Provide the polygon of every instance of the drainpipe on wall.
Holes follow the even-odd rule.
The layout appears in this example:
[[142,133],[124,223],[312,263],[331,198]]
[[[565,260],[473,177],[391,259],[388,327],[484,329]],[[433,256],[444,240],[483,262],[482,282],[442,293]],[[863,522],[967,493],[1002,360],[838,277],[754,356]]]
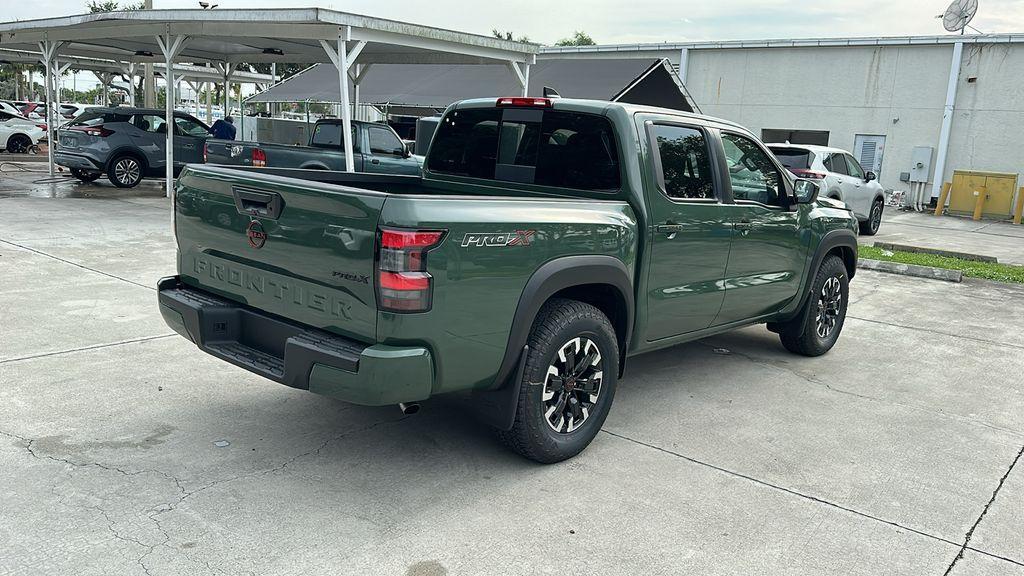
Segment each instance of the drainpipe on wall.
[[687,75],[689,48],[682,48],[680,54],[680,59],[678,71],[678,75],[679,79],[685,87],[687,80]]
[[944,175],[956,95],[962,56],[963,42],[958,42],[953,45],[952,58],[939,141],[931,194],[932,199],[939,197],[944,180]]

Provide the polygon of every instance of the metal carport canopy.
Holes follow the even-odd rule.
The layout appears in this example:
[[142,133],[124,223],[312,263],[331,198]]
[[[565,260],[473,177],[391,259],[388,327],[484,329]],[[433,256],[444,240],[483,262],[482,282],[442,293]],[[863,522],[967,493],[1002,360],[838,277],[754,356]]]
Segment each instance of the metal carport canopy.
[[[174,69],[174,62],[215,62],[228,80],[238,64],[258,62],[305,63],[331,62],[337,69],[341,90],[347,170],[354,171],[349,83],[343,80],[348,76],[357,84],[373,64],[505,64],[526,93],[530,65],[535,62],[539,46],[472,34],[318,8],[281,9],[151,10],[109,12],[25,21],[0,23],[0,48],[40,52],[47,71],[47,104],[55,65],[61,56],[95,58],[136,63],[163,61],[168,69]],[[173,189],[173,130],[167,130],[166,189],[169,197]],[[174,77],[169,79],[166,98],[166,121],[172,125]]]

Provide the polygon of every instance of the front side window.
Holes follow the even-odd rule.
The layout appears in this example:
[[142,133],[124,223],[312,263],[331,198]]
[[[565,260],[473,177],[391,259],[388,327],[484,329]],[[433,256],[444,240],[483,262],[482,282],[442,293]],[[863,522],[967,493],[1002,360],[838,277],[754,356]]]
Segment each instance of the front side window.
[[434,138],[427,167],[434,172],[496,180],[583,190],[608,191],[619,189],[619,159],[611,126],[606,118],[594,115],[550,110],[514,108],[485,108],[454,111],[445,116]]
[[403,146],[400,140],[389,129],[375,127],[371,127],[368,132],[370,150],[372,154],[388,154],[401,155],[403,151]]
[[671,198],[682,199],[715,199],[715,194],[707,143],[703,133],[693,128],[665,125],[655,125],[653,129],[660,157],[661,175],[665,193]]
[[864,172],[859,163],[851,156],[843,154],[848,170],[848,174],[857,178],[864,179]]
[[785,202],[784,197],[784,185],[781,175],[765,151],[749,138],[723,131],[722,138],[734,200],[747,200],[773,206],[783,206]]
[[209,135],[207,128],[196,121],[186,117],[179,117],[175,116],[174,121],[179,133],[184,135],[196,137],[205,137]]

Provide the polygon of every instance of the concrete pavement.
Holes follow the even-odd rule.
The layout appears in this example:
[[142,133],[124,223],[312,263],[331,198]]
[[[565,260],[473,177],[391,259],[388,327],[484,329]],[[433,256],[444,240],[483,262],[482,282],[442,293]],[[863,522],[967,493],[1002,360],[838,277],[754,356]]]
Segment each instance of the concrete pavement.
[[0,574],[306,574],[791,574],[1024,575],[1024,463],[1019,462],[1024,443],[1024,287],[972,281],[956,284],[861,271],[853,282],[849,318],[837,348],[821,359],[790,356],[764,327],[754,327],[635,358],[630,363],[603,431],[584,454],[560,465],[537,466],[506,451],[452,399],[436,398],[415,416],[403,417],[395,407],[362,408],[280,386],[207,356],[164,326],[155,305],[155,279],[175,271],[168,201],[151,185],[128,193],[97,185],[32,185],[29,175],[16,182],[0,176],[0,509]]

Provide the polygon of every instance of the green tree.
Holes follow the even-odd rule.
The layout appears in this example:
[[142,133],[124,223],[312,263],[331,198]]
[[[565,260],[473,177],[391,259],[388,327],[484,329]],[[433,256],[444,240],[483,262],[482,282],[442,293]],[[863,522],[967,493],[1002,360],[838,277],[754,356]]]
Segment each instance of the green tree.
[[140,10],[144,8],[144,3],[142,2],[121,5],[115,0],[87,0],[86,7],[90,13],[111,12],[125,10]]
[[575,31],[573,36],[559,40],[554,44],[557,46],[585,46],[596,45],[596,43],[590,35],[583,31]]
[[530,41],[529,37],[524,35],[518,37],[514,37],[513,33],[509,31],[501,31],[496,28],[492,30],[492,35],[496,38],[524,43],[529,43]]

